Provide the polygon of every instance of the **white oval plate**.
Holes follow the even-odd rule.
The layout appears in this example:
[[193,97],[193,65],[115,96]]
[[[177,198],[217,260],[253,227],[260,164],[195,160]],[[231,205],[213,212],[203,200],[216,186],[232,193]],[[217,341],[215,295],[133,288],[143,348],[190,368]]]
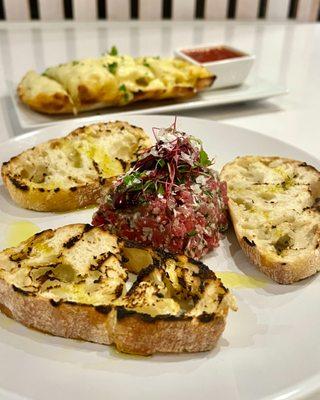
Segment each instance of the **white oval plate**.
[[171,112],[219,106],[223,105],[262,100],[286,94],[288,91],[285,86],[259,78],[254,79],[250,79],[242,85],[229,88],[223,88],[215,90],[208,89],[192,98],[177,100],[160,101],[156,102],[148,101],[135,104],[120,108],[109,108],[87,112],[77,115],[47,115],[38,113],[23,104],[18,98],[16,92],[16,85],[11,82],[7,82],[13,107],[12,108],[13,117],[17,119],[23,129],[34,129],[59,123],[66,121],[78,120],[84,118],[100,115],[104,118],[110,118],[113,114],[117,114],[119,118],[123,115],[166,113],[171,113]]
[[[226,329],[216,349],[208,353],[173,355],[158,355],[147,358],[119,355],[111,347],[55,337],[28,329],[2,315],[0,317],[0,398],[13,399],[96,399],[175,399],[272,400],[299,399],[320,389],[320,316],[319,309],[320,277],[316,276],[289,286],[281,286],[268,279],[246,260],[231,231],[222,242],[218,250],[207,256],[205,262],[216,271],[231,271],[241,275],[245,274],[265,282],[260,288],[237,288],[233,290],[238,302],[239,310],[229,315]],[[178,121],[178,128],[200,138],[210,156],[215,156],[218,168],[238,155],[254,154],[286,156],[305,161],[320,169],[320,161],[295,147],[255,132],[209,121],[180,117]],[[23,220],[34,223],[43,229],[75,222],[91,222],[92,209],[63,214],[33,212],[16,207],[10,199],[4,187],[0,185],[0,211],[1,247],[6,246],[6,235],[12,223]],[[1,144],[1,162],[25,149],[51,138],[64,135],[83,122],[79,120],[49,127],[44,130],[32,132]],[[150,133],[152,127],[166,127],[172,123],[172,116],[120,116],[125,120],[142,127]]]

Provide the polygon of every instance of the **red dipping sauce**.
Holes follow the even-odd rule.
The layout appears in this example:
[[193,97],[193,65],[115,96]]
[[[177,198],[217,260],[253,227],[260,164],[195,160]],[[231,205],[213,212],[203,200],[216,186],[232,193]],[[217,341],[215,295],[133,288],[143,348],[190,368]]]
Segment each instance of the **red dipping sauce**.
[[242,57],[246,55],[244,54],[223,46],[219,47],[213,47],[201,48],[186,50],[182,50],[182,54],[183,53],[196,61],[200,63],[204,63],[224,60],[226,59]]

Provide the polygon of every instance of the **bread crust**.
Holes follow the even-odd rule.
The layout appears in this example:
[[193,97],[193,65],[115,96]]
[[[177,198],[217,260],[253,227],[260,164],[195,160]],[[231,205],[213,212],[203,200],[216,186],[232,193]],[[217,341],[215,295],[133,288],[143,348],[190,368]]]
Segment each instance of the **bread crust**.
[[[45,191],[39,191],[39,189],[34,187],[30,187],[26,190],[20,189],[17,184],[13,184],[4,167],[2,170],[2,177],[4,184],[8,190],[13,201],[23,208],[44,212],[44,211],[61,212],[79,209],[96,203],[102,191],[102,187],[98,182],[81,186],[75,186],[74,190],[59,188],[59,192],[54,189],[45,189]],[[22,181],[19,182],[23,185]]]
[[[240,230],[239,221],[235,212],[235,202],[229,198],[228,204],[230,216],[232,221],[235,233],[240,246],[251,262],[259,268],[265,274],[278,283],[283,284],[290,284],[308,277],[320,271],[320,225],[315,233],[318,245],[313,252],[309,254],[307,258],[301,257],[294,262],[275,262],[254,243],[249,241]],[[264,161],[270,162],[278,160],[285,162],[289,162],[296,166],[300,166],[303,164],[304,168],[317,173],[320,181],[320,172],[314,168],[314,167],[298,161],[280,157],[261,157]],[[236,160],[225,165],[222,170],[220,175],[223,180],[224,178],[224,174],[227,168],[231,166],[237,162],[238,158]],[[244,159],[247,157],[242,157],[240,158]]]
[[[104,179],[102,183],[98,178],[94,181],[92,180],[84,184],[75,184],[71,187],[65,187],[49,188],[45,186],[33,186],[29,180],[16,175],[14,166],[12,166],[12,162],[19,162],[20,154],[2,165],[1,172],[2,180],[14,202],[23,208],[39,211],[47,211],[60,212],[74,210],[96,204],[100,196],[102,191],[106,191],[112,182],[112,179]],[[115,126],[120,126],[135,132],[137,141],[141,140],[141,148],[145,148],[151,143],[147,134],[140,128],[132,126],[125,122],[115,121],[114,123],[110,123],[110,127]],[[49,147],[66,138],[74,138],[82,135],[82,128],[78,128],[64,138],[58,139],[53,139],[39,146],[45,145]],[[37,152],[37,146],[33,151]]]
[[40,93],[33,97],[28,97],[26,93],[22,84],[23,80],[22,80],[17,89],[17,93],[19,98],[23,103],[27,105],[32,109],[38,112],[49,114],[70,114],[74,112],[74,106],[70,98],[67,94],[57,93],[50,94],[44,93]]
[[115,310],[112,309],[107,313],[98,312],[93,306],[63,303],[54,303],[47,299],[25,294],[20,291],[14,290],[13,286],[0,278],[0,309],[9,317],[19,322],[28,327],[57,336],[75,339],[79,339],[102,344],[112,344],[112,339],[109,332],[112,332],[116,317]]
[[114,337],[116,347],[121,352],[138,354],[143,355],[150,355],[156,352],[161,353],[201,352],[210,350],[215,346],[225,327],[226,321],[226,317],[216,316],[207,322],[201,322],[198,318],[174,320],[166,319],[154,319],[147,320],[140,316],[135,314],[117,320]]
[[[319,251],[315,251],[314,254],[310,254],[308,258],[300,259],[299,262],[293,263],[279,263],[273,262],[262,252],[255,246],[249,245],[237,228],[237,219],[232,209],[232,201],[229,200],[229,208],[230,214],[236,235],[240,246],[250,261],[260,269],[265,274],[275,281],[281,284],[290,284],[308,277],[320,271],[320,255]],[[320,243],[320,229],[317,233]]]
[[28,327],[56,336],[73,339],[77,339],[106,345],[115,344],[117,350],[127,353],[147,356],[156,353],[202,352],[211,350],[216,344],[223,332],[226,324],[227,308],[224,316],[215,316],[207,322],[203,322],[197,317],[191,318],[173,319],[169,317],[159,319],[155,317],[147,319],[143,315],[135,314],[119,318],[116,307],[104,308],[99,308],[88,305],[61,303],[55,303],[47,299],[25,294],[21,291],[15,289],[4,280],[0,278],[0,310],[9,317]]

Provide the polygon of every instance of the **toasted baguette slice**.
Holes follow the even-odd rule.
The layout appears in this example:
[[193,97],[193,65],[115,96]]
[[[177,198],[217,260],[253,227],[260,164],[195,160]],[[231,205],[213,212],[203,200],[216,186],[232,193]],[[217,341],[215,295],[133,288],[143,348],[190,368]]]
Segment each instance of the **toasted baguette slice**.
[[235,231],[240,245],[251,261],[255,264],[267,275],[277,282],[284,284],[289,284],[315,274],[320,268],[320,174],[316,169],[302,162],[276,157],[268,157],[248,156],[236,158],[233,162],[225,165],[221,173],[221,179],[227,181],[229,201],[229,208]]
[[3,164],[1,172],[3,181],[14,201],[19,205],[24,208],[40,211],[63,211],[72,210],[97,203],[102,186],[108,186],[112,179],[127,170],[141,151],[150,146],[149,136],[140,128],[132,126],[125,122],[116,121],[107,123],[99,123],[79,128],[65,137],[48,141],[24,152]]
[[[35,235],[15,248],[10,248],[0,253],[0,308],[5,314],[27,326],[62,337],[80,339],[105,344],[115,343],[118,349],[125,352],[146,355],[158,352],[190,352],[210,350],[215,344],[224,328],[229,307],[234,308],[233,297],[211,270],[200,262],[196,262],[183,256],[176,256],[150,249],[138,248],[130,243],[125,243],[101,228],[82,224],[64,226],[56,230],[47,230]],[[128,291],[128,272],[140,272]]]

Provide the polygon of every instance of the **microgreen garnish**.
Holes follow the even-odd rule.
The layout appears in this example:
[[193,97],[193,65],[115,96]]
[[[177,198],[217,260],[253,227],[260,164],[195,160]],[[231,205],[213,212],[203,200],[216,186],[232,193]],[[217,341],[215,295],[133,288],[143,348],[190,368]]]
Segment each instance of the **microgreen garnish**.
[[165,166],[165,161],[163,159],[159,159],[157,162],[156,167],[157,169],[159,165],[159,168],[161,168]]
[[163,196],[165,193],[164,186],[160,183],[157,187],[157,193]]
[[123,179],[123,183],[128,187],[132,186],[136,183],[140,183],[140,181],[141,173],[137,172],[132,172],[131,174],[127,175],[125,175]]
[[201,148],[199,155],[200,162],[199,162],[202,167],[207,167],[211,165],[211,162],[206,152]]
[[118,55],[118,51],[116,46],[112,46],[110,52],[109,50],[109,55],[116,56]]
[[[117,184],[114,191],[113,204],[115,208],[124,207],[128,205],[145,203],[153,196],[162,196],[168,198],[173,191],[177,190],[182,185],[192,186],[193,185],[200,185],[197,180],[199,176],[203,177],[199,180],[204,182],[209,178],[211,172],[208,168],[212,163],[207,154],[202,147],[201,141],[195,139],[176,129],[176,118],[174,122],[168,129],[164,129],[152,128],[156,139],[156,144],[152,147],[144,152],[133,166],[131,170],[127,172]],[[123,83],[118,89],[126,95],[127,89]]]
[[214,197],[214,195],[211,191],[207,190],[204,190],[204,193],[208,196],[212,198]]

